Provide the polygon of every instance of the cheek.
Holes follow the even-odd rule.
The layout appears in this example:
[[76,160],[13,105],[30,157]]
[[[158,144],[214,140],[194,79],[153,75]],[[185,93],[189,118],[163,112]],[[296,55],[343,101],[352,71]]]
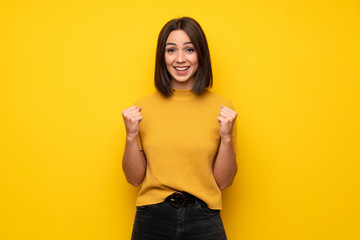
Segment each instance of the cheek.
[[171,66],[171,61],[169,61],[169,60],[165,58],[165,64],[167,68],[170,68]]
[[165,65],[168,72],[171,73],[172,69],[172,61],[168,58],[165,57]]
[[172,57],[166,54],[165,55],[165,64],[167,65],[171,65],[172,61]]
[[194,66],[195,70],[197,70],[198,66],[198,61],[197,56],[193,59],[191,60],[193,61],[191,61]]
[[193,65],[197,65],[198,63],[198,58],[196,54],[193,54],[189,60],[190,60],[190,61]]

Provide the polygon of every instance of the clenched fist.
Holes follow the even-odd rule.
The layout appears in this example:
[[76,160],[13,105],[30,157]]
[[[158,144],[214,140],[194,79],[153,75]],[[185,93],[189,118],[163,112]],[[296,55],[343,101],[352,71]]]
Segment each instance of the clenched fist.
[[141,122],[142,118],[142,116],[140,112],[142,108],[140,107],[132,106],[122,111],[122,113],[125,125],[127,135],[130,136],[135,136],[138,134],[139,130],[139,123]]
[[222,138],[227,137],[231,137],[232,135],[232,131],[234,123],[238,114],[233,110],[229,108],[222,105],[221,108],[219,115],[217,118],[219,123],[220,123],[220,129],[219,133],[221,137]]

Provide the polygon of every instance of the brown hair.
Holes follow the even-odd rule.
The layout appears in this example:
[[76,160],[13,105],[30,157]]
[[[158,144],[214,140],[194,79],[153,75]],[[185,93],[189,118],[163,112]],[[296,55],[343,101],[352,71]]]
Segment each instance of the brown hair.
[[191,90],[194,94],[200,95],[205,92],[206,88],[212,87],[213,81],[212,71],[209,51],[207,41],[204,33],[200,25],[195,19],[188,17],[183,17],[181,18],[173,19],[166,23],[160,32],[158,38],[156,54],[155,73],[155,87],[163,96],[171,96],[173,92],[171,85],[171,74],[167,71],[165,63],[165,48],[167,39],[170,33],[175,30],[183,30],[186,32],[193,44],[198,57],[198,68],[195,74],[195,82],[193,87]]

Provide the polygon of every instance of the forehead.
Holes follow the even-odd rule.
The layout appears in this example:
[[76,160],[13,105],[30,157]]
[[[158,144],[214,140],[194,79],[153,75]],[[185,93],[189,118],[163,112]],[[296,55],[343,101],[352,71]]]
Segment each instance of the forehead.
[[180,44],[187,42],[191,42],[190,38],[184,30],[175,30],[171,32],[168,37],[166,43],[182,43]]

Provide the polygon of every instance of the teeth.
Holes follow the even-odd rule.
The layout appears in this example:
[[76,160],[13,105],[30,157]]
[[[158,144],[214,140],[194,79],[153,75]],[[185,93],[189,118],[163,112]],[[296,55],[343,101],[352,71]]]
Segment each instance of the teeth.
[[189,68],[190,67],[175,67],[175,69],[182,71],[183,71]]

